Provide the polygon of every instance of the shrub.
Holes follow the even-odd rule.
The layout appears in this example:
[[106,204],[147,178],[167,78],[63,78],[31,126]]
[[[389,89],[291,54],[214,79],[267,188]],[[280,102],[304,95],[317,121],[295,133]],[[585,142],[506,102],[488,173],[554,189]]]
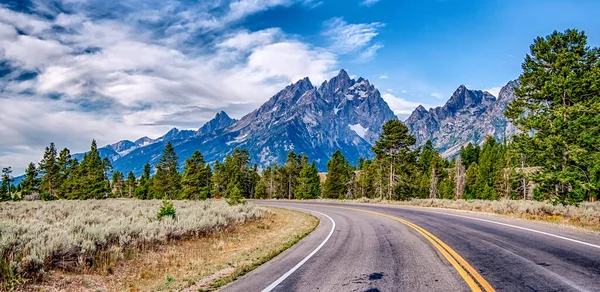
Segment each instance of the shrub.
[[4,202],[0,204],[0,273],[0,291],[7,287],[10,278],[19,277],[34,278],[53,268],[59,268],[64,270],[95,269],[107,269],[111,267],[101,262],[107,258],[115,259],[122,258],[127,251],[146,248],[166,243],[173,239],[194,237],[217,231],[222,230],[235,221],[240,223],[261,218],[264,212],[254,204],[228,206],[226,202],[213,200],[201,201],[182,201],[168,202],[177,212],[177,221],[167,216],[161,220],[156,220],[157,206],[161,206],[160,201],[154,200],[119,199],[74,201],[67,200]]
[[229,197],[227,199],[227,203],[231,206],[232,206],[240,204],[245,205],[246,203],[245,199],[242,197],[241,192],[238,187],[234,185],[231,189],[229,195]]
[[172,218],[172,219],[176,219],[176,211],[174,207],[172,202],[168,201],[165,199],[163,199],[160,210],[157,214],[157,220],[159,220],[159,221],[163,219],[163,217],[168,216]]

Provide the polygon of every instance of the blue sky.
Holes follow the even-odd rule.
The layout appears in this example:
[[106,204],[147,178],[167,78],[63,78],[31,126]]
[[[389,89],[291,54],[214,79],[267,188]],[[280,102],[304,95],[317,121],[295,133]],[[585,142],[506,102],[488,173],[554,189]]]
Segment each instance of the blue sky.
[[442,105],[459,85],[495,92],[508,81],[518,77],[522,60],[535,37],[570,28],[585,30],[591,46],[598,46],[600,39],[600,1],[481,1],[433,0],[411,1],[387,0],[211,0],[198,1],[152,0],[35,0],[25,1],[3,0],[0,8],[0,166],[12,165],[18,174],[29,161],[39,161],[44,147],[53,140],[59,147],[68,147],[75,152],[85,151],[94,137],[102,145],[122,139],[133,139],[143,136],[158,137],[172,127],[197,128],[223,109],[236,119],[255,109],[285,85],[307,76],[317,85],[344,67],[353,76],[367,78],[378,88],[392,109],[404,119],[419,103],[428,107]]

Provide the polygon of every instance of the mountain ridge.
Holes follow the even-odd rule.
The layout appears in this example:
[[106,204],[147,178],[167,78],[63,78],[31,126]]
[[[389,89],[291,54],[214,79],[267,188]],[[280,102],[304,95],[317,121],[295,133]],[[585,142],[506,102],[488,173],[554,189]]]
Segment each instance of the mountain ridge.
[[[351,163],[356,163],[360,157],[370,158],[374,155],[371,150],[372,145],[379,137],[382,126],[388,119],[398,119],[383,99],[378,89],[365,78],[352,79],[343,68],[336,76],[324,81],[317,87],[306,77],[288,85],[256,109],[237,120],[230,117],[223,111],[218,112],[214,117],[196,130],[181,130],[174,128],[157,139],[143,137],[135,141],[123,140],[99,149],[102,156],[110,158],[115,169],[124,172],[133,171],[136,176],[140,174],[146,161],[152,165],[157,163],[167,142],[172,143],[180,159],[180,165],[198,149],[208,161],[223,160],[235,147],[249,150],[251,162],[263,168],[274,163],[283,164],[289,151],[305,154],[315,160],[320,171],[326,171],[326,163],[334,151],[339,149]],[[458,87],[443,106],[426,109],[420,104],[405,122],[417,141],[416,147],[431,139],[435,148],[448,157],[456,154],[460,147],[470,142],[478,144],[488,135],[501,139],[505,133],[510,134],[517,130],[502,116],[507,103],[514,98],[515,81],[509,81],[496,97],[486,91],[469,89],[463,85]]]
[[469,143],[480,144],[490,135],[500,141],[518,131],[503,114],[507,104],[515,98],[514,89],[518,84],[517,80],[512,80],[502,87],[497,97],[486,91],[469,89],[463,85],[459,86],[444,105],[427,110],[422,106],[418,106],[404,122],[417,141],[417,145],[423,145],[427,140],[431,140],[435,148],[445,157],[451,157],[457,154],[461,147]]

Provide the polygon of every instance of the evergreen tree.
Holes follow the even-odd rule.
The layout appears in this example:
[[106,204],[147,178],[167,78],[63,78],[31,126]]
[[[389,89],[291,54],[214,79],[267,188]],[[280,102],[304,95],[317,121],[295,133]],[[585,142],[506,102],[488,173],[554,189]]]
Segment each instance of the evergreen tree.
[[41,177],[41,192],[46,194],[51,197],[56,197],[56,190],[58,182],[60,179],[59,172],[59,168],[57,162],[57,151],[54,143],[50,143],[50,145],[46,148],[44,153],[43,158],[39,165],[39,169]]
[[133,197],[135,191],[136,185],[136,178],[132,171],[130,171],[127,176],[126,185],[127,197],[129,198]]
[[56,179],[56,194],[58,198],[63,199],[67,198],[71,190],[70,189],[69,178],[73,169],[74,160],[71,157],[69,149],[65,148],[58,154],[57,165],[58,173]]
[[[294,191],[296,187],[299,174],[301,169],[302,169],[303,165],[301,164],[303,159],[302,156],[298,156],[292,151],[290,151],[287,156],[285,165],[283,170],[286,174],[286,186],[287,184],[286,192],[286,196],[289,200],[295,197]],[[308,164],[305,160],[303,164]]]
[[320,179],[318,175],[318,170],[314,161],[310,165],[307,163],[302,163],[302,168],[300,172],[297,180],[297,184],[295,192],[295,197],[299,199],[314,199],[319,197],[321,192],[320,187]]
[[29,196],[35,194],[39,194],[39,181],[37,168],[33,162],[31,162],[28,167],[25,171],[25,177],[21,184],[21,188],[22,196]]
[[513,142],[518,148],[531,149],[529,158],[542,168],[540,172],[532,178],[539,184],[539,190],[553,200],[568,203],[578,202],[591,196],[597,192],[600,182],[598,145],[600,145],[600,67],[600,49],[587,47],[587,36],[582,32],[575,30],[567,30],[563,32],[555,32],[544,38],[538,37],[531,46],[522,66],[523,72],[519,78],[520,87],[515,88],[516,98],[508,105],[505,115],[521,130],[521,134],[514,136]]
[[415,138],[411,135],[410,135],[408,127],[398,120],[389,120],[383,125],[382,132],[379,139],[373,147],[373,151],[382,159],[387,160],[389,167],[389,178],[388,199],[392,199],[392,194],[395,187],[396,177],[396,169],[400,166],[403,170],[403,174],[404,178],[400,180],[403,184],[404,192],[409,191],[408,189],[410,177],[410,164],[414,156],[410,149],[416,142]]
[[477,163],[479,160],[480,148],[477,144],[477,146],[473,146],[473,145],[470,141],[466,147],[461,147],[459,155],[461,156],[461,159],[463,164],[465,168],[469,166],[473,163]]
[[6,167],[2,169],[2,179],[0,187],[0,201],[6,201],[11,200],[12,197],[11,192],[11,184],[13,180],[11,167]]
[[349,177],[347,165],[347,161],[341,152],[338,150],[333,153],[331,160],[327,164],[328,173],[324,185],[324,194],[323,194],[325,198],[340,199],[344,198],[347,192],[347,182]]
[[210,182],[211,172],[210,167],[206,164],[202,155],[199,151],[195,151],[192,156],[185,161],[183,177],[182,178],[182,186],[183,190],[182,194],[182,198],[187,199],[205,199],[209,196],[211,183]]
[[158,198],[165,198],[172,199],[177,198],[180,190],[180,175],[178,171],[178,158],[175,152],[174,148],[169,141],[166,145],[161,158],[156,166],[156,173],[153,179],[152,189],[157,199]]
[[80,163],[74,176],[73,184],[71,194],[71,198],[76,199],[101,199],[106,198],[110,191],[108,175],[106,171],[110,164],[108,160],[101,159],[95,139],[93,140],[89,152],[85,153],[82,162]]
[[135,197],[139,199],[152,199],[153,197],[151,190],[152,183],[151,176],[151,167],[149,163],[146,163],[143,168],[143,172],[139,180],[139,182],[135,190]]

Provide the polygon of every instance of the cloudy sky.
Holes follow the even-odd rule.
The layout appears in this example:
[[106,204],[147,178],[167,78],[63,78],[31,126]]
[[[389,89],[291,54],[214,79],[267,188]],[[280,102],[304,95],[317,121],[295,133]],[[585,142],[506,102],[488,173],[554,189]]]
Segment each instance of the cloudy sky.
[[535,36],[573,27],[586,30],[593,46],[600,41],[600,5],[595,1],[473,1],[432,0],[414,1],[386,0],[228,0],[177,1],[167,0],[35,0],[23,1],[5,0],[0,2],[0,167],[11,166],[19,175],[29,161],[39,161],[44,147],[52,141],[75,152],[85,151],[93,138],[101,145],[124,139],[135,139],[143,136],[158,137],[171,128],[198,128],[222,109],[237,119],[256,108],[285,85],[307,76],[315,85],[333,76],[341,68],[347,69],[352,76],[364,76],[377,86],[392,109],[404,118],[419,104],[430,106],[441,105],[461,83],[475,89],[488,89],[493,92],[509,80],[518,77],[522,60]]

